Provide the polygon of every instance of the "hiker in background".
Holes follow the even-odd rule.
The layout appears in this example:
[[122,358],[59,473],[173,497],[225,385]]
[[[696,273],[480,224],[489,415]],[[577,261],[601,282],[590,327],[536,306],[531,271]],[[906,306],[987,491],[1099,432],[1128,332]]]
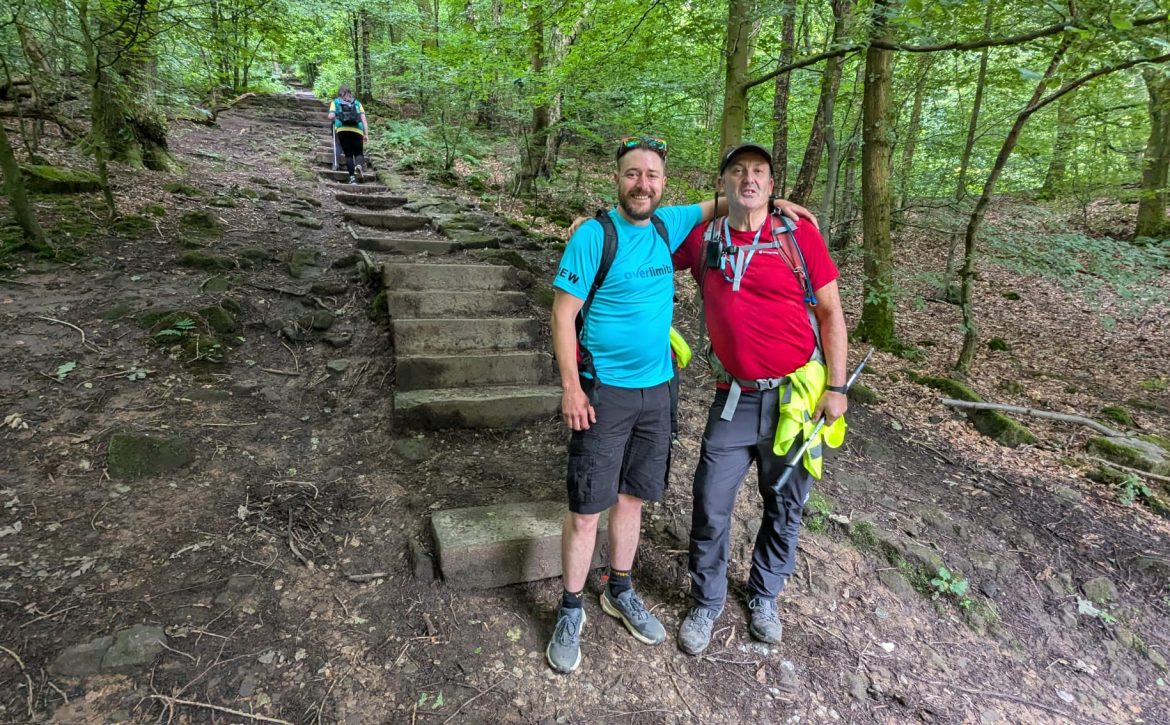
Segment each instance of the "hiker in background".
[[361,101],[356,99],[347,85],[340,85],[337,96],[331,103],[329,115],[337,141],[345,158],[349,184],[356,184],[364,174],[364,143],[369,131],[368,122]]
[[[601,513],[609,510],[609,575],[599,599],[604,612],[619,619],[637,640],[652,645],[665,641],[665,628],[649,611],[632,586],[631,572],[638,543],[643,500],[658,501],[665,487],[671,428],[668,382],[672,377],[669,336],[673,307],[674,282],[671,255],[692,227],[715,216],[715,202],[658,209],[665,185],[666,142],[652,137],[623,138],[616,151],[618,207],[580,225],[570,238],[557,269],[552,317],[553,342],[563,389],[562,416],[571,433],[566,481],[569,505],[562,536],[563,594],[554,631],[545,653],[549,664],[559,672],[572,672],[581,664],[580,635],[586,619],[582,600]],[[789,212],[811,216],[804,208],[787,204]]]
[[776,602],[794,568],[802,511],[815,477],[820,478],[822,445],[815,445],[803,457],[779,493],[772,491],[785,465],[785,453],[799,449],[805,422],[825,416],[827,444],[839,445],[844,429],[847,335],[837,283],[838,272],[815,225],[804,220],[793,222],[771,211],[772,157],[766,148],[744,143],[729,150],[722,159],[717,187],[727,196],[728,216],[695,227],[674,255],[675,267],[692,271],[702,294],[703,321],[710,335],[709,357],[718,385],[707,419],[693,485],[693,510],[689,549],[692,607],[680,627],[679,642],[683,651],[696,656],[706,648],[726,600],[731,517],[739,487],[754,460],[764,509],[747,585],[751,635],[764,642],[778,643],[783,635]]

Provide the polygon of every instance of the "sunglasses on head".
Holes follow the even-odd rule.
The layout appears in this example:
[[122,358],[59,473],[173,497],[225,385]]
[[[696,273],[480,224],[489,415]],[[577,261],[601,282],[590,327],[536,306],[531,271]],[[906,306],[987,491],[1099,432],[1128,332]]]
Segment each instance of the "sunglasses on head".
[[621,139],[616,154],[616,158],[619,159],[627,153],[636,149],[643,149],[650,150],[656,153],[665,161],[668,148],[667,144],[664,140],[656,138],[643,136],[629,136]]

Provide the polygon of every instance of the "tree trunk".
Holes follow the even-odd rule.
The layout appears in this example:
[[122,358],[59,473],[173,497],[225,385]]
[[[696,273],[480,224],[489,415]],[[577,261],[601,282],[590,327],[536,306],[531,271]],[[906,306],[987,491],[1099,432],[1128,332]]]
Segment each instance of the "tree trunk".
[[538,103],[533,107],[531,130],[524,143],[522,153],[521,168],[517,176],[515,188],[518,195],[531,195],[535,190],[536,178],[543,176],[547,177],[547,171],[543,166],[546,150],[550,111],[548,103],[539,87],[543,82],[544,53],[545,53],[542,4],[531,1],[528,7],[528,13],[530,40],[530,68],[532,72],[533,84],[537,86],[533,91],[538,97]]
[[[772,148],[774,180],[774,194],[784,198],[787,184],[788,128],[788,107],[791,83],[791,73],[784,73],[776,75],[773,109],[774,131]],[[781,37],[781,48],[778,62],[781,67],[792,62],[794,52],[795,14],[795,0],[784,0],[781,11],[783,18]]]
[[856,171],[858,159],[858,142],[856,134],[849,141],[845,154],[845,170],[839,228],[831,231],[830,238],[831,249],[836,252],[846,250],[852,237],[854,223],[856,186]]
[[[890,183],[892,136],[891,92],[893,52],[870,46],[867,51],[863,105],[862,189],[863,207],[863,259],[864,275],[862,315],[856,333],[859,339],[871,342],[876,347],[887,350],[896,349],[892,247],[890,233],[892,197]],[[889,0],[875,0],[871,34],[872,39],[889,41],[893,35],[887,23]]]
[[[556,168],[560,148],[566,133],[559,125],[562,119],[563,100],[564,94],[559,89],[550,105],[548,122],[550,130],[547,137],[542,167],[545,176],[549,177]],[[548,56],[548,60],[554,68],[564,60],[589,17],[588,7],[579,14],[571,33],[567,35],[554,26],[550,32]]]
[[373,21],[369,11],[364,7],[359,11],[361,30],[360,44],[361,48],[361,80],[362,92],[366,98],[372,98],[374,94],[372,78],[372,70],[370,46],[371,28]]
[[[796,181],[788,198],[796,203],[805,204],[810,195],[817,176],[825,144],[825,136],[827,125],[826,114],[831,112],[831,105],[839,87],[841,62],[840,57],[835,56],[826,60],[824,70],[822,74],[818,106],[809,134],[809,139]],[[833,0],[834,24],[830,46],[835,46],[840,43],[845,31],[845,20],[852,7],[853,0]]]
[[353,90],[355,95],[359,98],[365,97],[366,93],[363,85],[364,75],[362,69],[362,60],[360,40],[361,36],[360,19],[359,15],[356,11],[350,13],[350,30],[349,34],[354,68],[354,77]]
[[1038,198],[1042,200],[1050,200],[1055,198],[1064,190],[1066,178],[1069,154],[1073,146],[1073,138],[1076,131],[1074,127],[1075,122],[1071,106],[1071,99],[1066,97],[1057,102],[1057,134],[1050,161],[1043,184],[1038,193]]
[[898,200],[896,206],[899,218],[903,213],[907,202],[908,188],[915,151],[920,131],[922,108],[931,66],[935,57],[930,54],[923,54],[918,58],[919,74],[915,87],[910,117],[905,133],[901,134],[903,141],[900,167],[898,177]]
[[824,110],[824,119],[825,129],[824,136],[827,153],[827,164],[825,189],[823,193],[819,218],[822,225],[827,226],[831,225],[833,207],[837,190],[837,184],[840,161],[840,152],[836,139],[834,123],[835,94],[825,99]]
[[1170,225],[1167,221],[1166,208],[1170,198],[1167,187],[1170,168],[1170,76],[1164,71],[1152,68],[1144,70],[1143,74],[1149,97],[1148,103],[1151,128],[1145,152],[1140,196],[1135,233],[1135,237],[1160,237],[1170,233]]
[[[959,204],[967,197],[966,179],[975,142],[982,101],[985,89],[989,52],[989,48],[982,48],[974,98],[964,146],[961,156],[954,197],[957,212]],[[955,262],[956,253],[961,236],[957,228],[951,237],[946,264],[940,287],[936,292],[936,298],[958,304],[959,296],[958,290],[952,293],[952,285],[956,273]],[[993,22],[993,3],[989,0],[986,7],[983,31],[985,36],[990,36]]]
[[1029,102],[1017,117],[1002,146],[969,219],[964,240],[964,260],[960,275],[960,302],[964,335],[962,347],[955,366],[955,372],[964,377],[969,375],[978,342],[978,327],[974,314],[971,296],[978,230],[999,178],[1026,122],[1034,111],[1033,106],[1041,99],[1048,84],[1058,68],[1071,42],[1065,37],[1056,51],[1045,73],[1039,81]]
[[720,126],[720,153],[741,141],[747,113],[747,90],[745,86],[747,73],[760,25],[755,0],[729,0],[728,18],[725,45],[725,79],[723,111]]
[[21,171],[15,157],[4,125],[0,122],[0,169],[3,173],[5,193],[17,222],[24,234],[22,246],[39,253],[52,253],[53,249],[49,244],[28,200]]

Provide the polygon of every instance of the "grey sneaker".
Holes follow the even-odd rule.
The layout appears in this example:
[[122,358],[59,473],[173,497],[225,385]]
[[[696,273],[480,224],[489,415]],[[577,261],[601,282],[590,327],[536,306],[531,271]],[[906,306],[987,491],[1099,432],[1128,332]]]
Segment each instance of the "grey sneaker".
[[355,173],[358,179],[364,180],[364,170],[361,164],[355,166]]
[[645,644],[655,645],[665,641],[666,635],[664,627],[646,608],[643,601],[632,588],[625,591],[616,597],[612,597],[607,586],[601,593],[600,602],[605,613],[620,619],[634,637]]
[[561,607],[558,612],[557,620],[553,635],[546,649],[546,658],[552,668],[561,673],[572,673],[581,663],[580,639],[581,631],[586,620],[586,616],[583,608],[567,608]]
[[353,185],[358,183],[356,178],[354,175],[350,175],[347,183]]
[[682,622],[679,633],[679,643],[682,650],[688,654],[693,655],[701,654],[709,645],[714,625],[722,610],[696,606],[691,609]]
[[749,599],[748,606],[751,611],[750,631],[753,636],[763,642],[771,644],[779,643],[782,638],[783,627],[779,618],[777,606],[774,599],[755,595]]

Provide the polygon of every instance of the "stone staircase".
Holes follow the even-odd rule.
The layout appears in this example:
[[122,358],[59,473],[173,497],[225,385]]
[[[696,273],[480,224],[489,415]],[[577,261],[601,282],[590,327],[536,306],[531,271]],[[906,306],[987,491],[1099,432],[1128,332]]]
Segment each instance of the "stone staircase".
[[[533,315],[525,289],[532,284],[531,274],[509,265],[486,264],[470,255],[471,250],[498,247],[513,238],[513,232],[488,216],[479,217],[453,199],[414,198],[403,182],[384,170],[372,171],[369,163],[361,184],[337,184],[333,192],[357,248],[368,253],[381,270],[396,359],[395,429],[483,428],[512,429],[557,415],[561,393],[540,320]],[[334,172],[330,138],[312,156],[325,182],[347,182],[348,174],[342,169]]]

